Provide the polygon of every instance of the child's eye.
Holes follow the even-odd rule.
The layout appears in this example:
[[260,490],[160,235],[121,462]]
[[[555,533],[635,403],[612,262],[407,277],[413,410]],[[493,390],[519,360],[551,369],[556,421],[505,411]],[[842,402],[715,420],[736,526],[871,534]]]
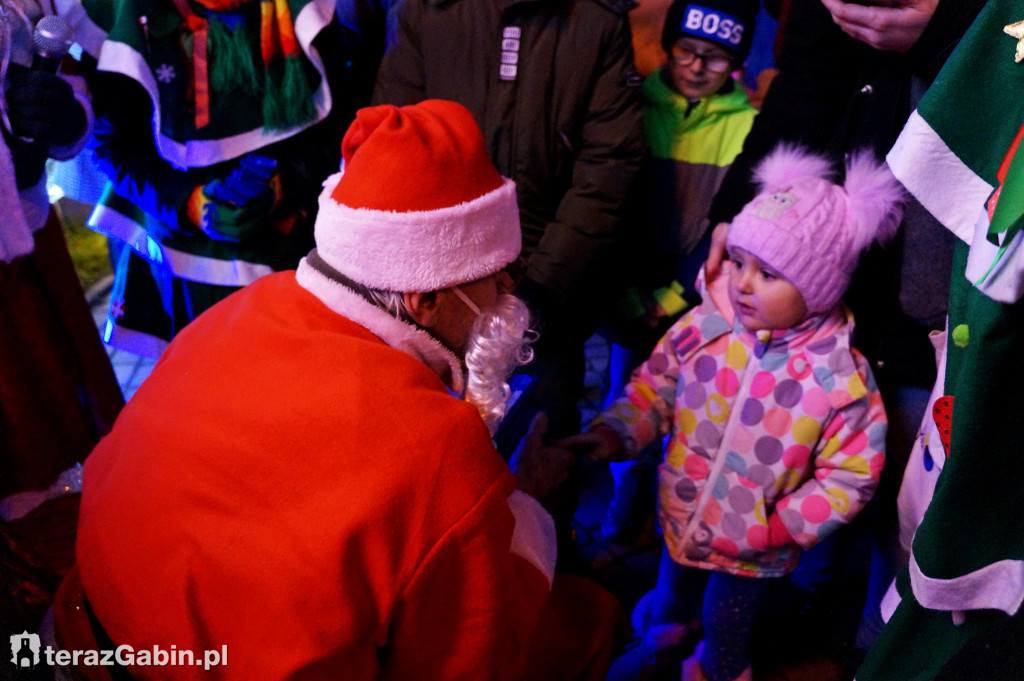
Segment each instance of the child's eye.
[[768,281],[772,281],[777,279],[778,275],[771,271],[767,270],[761,270],[762,277]]

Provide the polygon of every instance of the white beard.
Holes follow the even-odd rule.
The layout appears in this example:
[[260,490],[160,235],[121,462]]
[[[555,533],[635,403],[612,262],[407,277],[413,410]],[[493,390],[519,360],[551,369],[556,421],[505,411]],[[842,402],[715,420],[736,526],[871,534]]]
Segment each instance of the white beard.
[[500,296],[494,306],[483,311],[474,322],[466,347],[465,360],[467,374],[466,400],[475,406],[493,435],[503,418],[511,391],[507,381],[516,368],[531,361],[534,351],[529,347],[538,335],[530,329],[530,312],[525,303],[513,295],[505,294]]

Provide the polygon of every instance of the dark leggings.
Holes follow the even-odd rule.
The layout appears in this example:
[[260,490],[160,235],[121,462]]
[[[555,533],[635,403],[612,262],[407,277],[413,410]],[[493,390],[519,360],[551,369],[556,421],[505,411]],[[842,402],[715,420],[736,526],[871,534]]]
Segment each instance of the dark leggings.
[[[740,675],[749,664],[749,649],[755,616],[769,588],[778,579],[742,577],[715,571],[709,572],[676,564],[665,550],[661,561],[652,611],[652,625],[673,622],[687,623],[693,619],[699,608],[704,631],[704,647],[700,662],[709,681],[731,681]],[[706,581],[702,597],[699,586]]]

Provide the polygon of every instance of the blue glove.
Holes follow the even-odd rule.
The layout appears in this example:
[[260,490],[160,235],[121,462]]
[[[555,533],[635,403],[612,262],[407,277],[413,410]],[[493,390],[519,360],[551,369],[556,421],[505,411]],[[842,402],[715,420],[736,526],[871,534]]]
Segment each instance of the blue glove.
[[187,208],[188,217],[207,236],[217,241],[240,242],[268,224],[270,215],[280,202],[282,194],[280,178],[276,171],[276,161],[251,153],[243,158],[226,178],[214,180],[201,187],[197,187],[190,195]]

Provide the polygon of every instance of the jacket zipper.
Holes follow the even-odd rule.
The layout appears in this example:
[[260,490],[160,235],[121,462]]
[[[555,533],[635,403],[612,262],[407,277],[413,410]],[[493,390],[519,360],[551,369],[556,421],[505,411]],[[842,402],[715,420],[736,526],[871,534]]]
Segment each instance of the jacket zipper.
[[[723,430],[719,445],[705,484],[704,489],[680,539],[680,546],[685,547],[690,541],[699,524],[709,498],[725,463],[727,453],[725,444],[731,441],[731,434],[742,410],[730,407],[730,413]],[[744,376],[736,395],[745,394],[748,390],[756,371],[751,369],[750,365],[752,361],[760,362],[758,358],[754,356],[754,347],[743,346],[748,355],[747,362],[744,368]],[[760,342],[755,335],[755,344]],[[724,356],[728,356],[728,347]]]

